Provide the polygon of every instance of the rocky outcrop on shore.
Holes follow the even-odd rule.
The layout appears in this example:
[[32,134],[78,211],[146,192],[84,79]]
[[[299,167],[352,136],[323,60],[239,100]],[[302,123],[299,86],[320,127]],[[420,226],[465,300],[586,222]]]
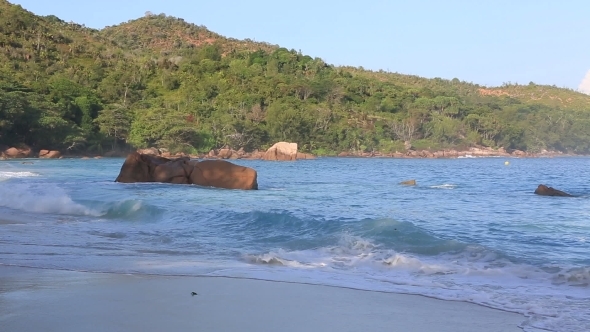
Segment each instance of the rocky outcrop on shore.
[[53,150],[40,150],[39,154],[39,158],[55,159],[61,157],[61,153],[59,151]]
[[167,158],[172,158],[189,157],[193,159],[220,159],[224,160],[231,159],[261,160],[276,161],[291,161],[303,159],[307,160],[317,158],[312,154],[297,151],[297,143],[282,142],[278,142],[266,151],[255,150],[251,152],[247,152],[242,148],[235,150],[227,146],[220,149],[214,149],[203,155],[196,155],[181,153],[172,154],[168,150],[164,149],[150,148],[137,150],[138,153],[142,154],[162,157]]
[[[266,151],[255,150],[247,153],[243,148],[236,150],[226,147],[212,150],[205,154],[170,153],[165,147],[159,149],[154,147],[136,150],[140,154],[170,158],[190,157],[192,159],[237,159],[287,161],[313,159],[317,158],[312,154],[297,151],[297,143],[278,142]],[[473,147],[462,150],[450,149],[436,150],[417,150],[412,148],[401,152],[384,153],[376,151],[372,152],[345,151],[338,154],[338,157],[389,158],[465,158],[488,157],[548,157],[569,156],[565,153],[544,150],[538,153],[531,153],[518,150],[508,151],[502,148],[497,149],[486,147]],[[88,155],[84,154],[76,155],[64,154],[56,150],[42,150],[38,153],[39,158],[69,158],[92,157],[96,158],[105,157],[125,157],[130,152],[120,151],[110,151],[100,155]],[[30,158],[38,155],[29,147],[22,145],[18,147],[0,147],[0,159],[23,158]]]
[[297,159],[297,155],[298,151],[297,143],[279,142],[273,145],[272,147],[267,150],[262,159],[266,160],[275,161],[293,161]]
[[32,152],[31,148],[25,145],[22,145],[18,147],[5,147],[1,149],[0,150],[0,158],[6,159],[13,158],[27,158],[32,156]]
[[464,150],[447,149],[434,151],[426,150],[413,150],[413,149],[403,152],[386,153],[374,152],[343,152],[338,155],[340,157],[381,157],[404,158],[465,158],[488,157],[544,157],[565,156],[562,152],[548,151],[544,150],[539,153],[529,153],[519,150],[513,150],[509,152],[502,148],[497,149],[486,147],[471,147],[471,148]]

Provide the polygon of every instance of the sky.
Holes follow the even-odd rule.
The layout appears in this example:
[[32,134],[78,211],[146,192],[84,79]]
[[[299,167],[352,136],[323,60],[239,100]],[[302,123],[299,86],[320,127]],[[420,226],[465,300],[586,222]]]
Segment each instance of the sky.
[[531,82],[590,92],[590,0],[499,0],[487,1],[465,0],[323,0],[274,1],[266,0],[109,0],[94,1],[72,0],[8,0],[38,15],[55,15],[62,19],[99,29],[144,16],[147,11],[179,17],[188,22],[206,26],[210,30],[228,37],[261,41],[300,51],[304,54],[321,58],[329,64],[353,66],[432,78],[458,79],[487,86],[499,86],[505,83],[527,84]]

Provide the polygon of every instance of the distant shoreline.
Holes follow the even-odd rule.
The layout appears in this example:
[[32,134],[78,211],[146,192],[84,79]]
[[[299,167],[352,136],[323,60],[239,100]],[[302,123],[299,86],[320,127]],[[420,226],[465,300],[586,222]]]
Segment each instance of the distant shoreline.
[[[491,155],[481,156],[463,155],[452,157],[436,157],[410,156],[372,155],[374,156],[354,155],[349,155],[344,156],[334,155],[320,155],[313,159],[321,158],[346,159],[430,159],[434,160],[451,159],[472,159],[495,158],[526,159],[551,158],[564,158],[587,157],[590,155],[574,154],[528,154],[523,156],[505,155]],[[91,156],[83,155],[65,155],[58,158],[26,157],[18,157],[12,158],[0,157],[0,161],[23,160],[42,160],[83,159],[87,160],[96,159],[120,159],[126,156],[122,155],[105,156],[99,155]],[[216,159],[237,160],[265,160],[261,158],[251,158],[247,157],[243,158],[237,158],[231,159],[227,158],[211,157],[204,155],[185,155],[191,159],[216,160]],[[180,158],[180,156],[172,156],[170,159]],[[302,161],[306,159],[298,159]]]
[[[509,152],[502,148],[497,149],[482,147],[473,147],[466,150],[447,149],[439,150],[416,150],[412,149],[404,152],[393,152],[389,153],[379,152],[370,152],[344,151],[338,154],[326,155],[314,155],[310,153],[300,153],[302,157],[296,159],[315,159],[316,157],[327,158],[383,158],[406,159],[461,159],[484,158],[544,158],[567,157],[582,157],[587,155],[579,154],[565,153],[557,151],[549,151],[545,150],[538,153],[534,153],[518,150],[514,150]],[[41,150],[41,152],[34,151],[29,148],[28,150],[20,149],[18,153],[11,155],[7,153],[8,149],[4,151],[0,150],[0,160],[23,159],[90,159],[113,158],[124,158],[135,150],[125,151],[111,151],[104,153],[83,153],[63,154],[59,151],[49,151],[54,153],[50,154],[45,153],[46,157],[42,157],[42,152],[49,150]],[[191,154],[179,153],[173,154],[165,152],[158,155],[162,157],[169,158],[189,157],[194,159],[263,160],[264,153],[257,150],[250,152],[236,151],[232,149],[224,149],[230,153],[220,153],[222,149],[218,149],[202,154]],[[144,150],[139,149],[138,152],[143,153]]]

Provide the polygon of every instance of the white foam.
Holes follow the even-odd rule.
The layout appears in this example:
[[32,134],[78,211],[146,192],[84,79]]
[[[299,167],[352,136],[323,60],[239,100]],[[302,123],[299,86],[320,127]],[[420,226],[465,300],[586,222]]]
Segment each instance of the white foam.
[[0,206],[29,212],[71,215],[80,215],[99,216],[100,213],[75,202],[71,198],[63,189],[51,184],[45,184],[41,185],[33,184],[13,184],[0,186]]
[[[560,272],[548,272],[534,266],[513,263],[492,252],[478,248],[468,248],[460,253],[429,256],[419,256],[387,249],[360,237],[343,234],[337,245],[309,250],[291,251],[280,249],[257,255],[246,255],[246,262],[259,266],[268,264],[294,268],[287,270],[274,270],[271,277],[281,280],[303,281],[316,280],[317,283],[382,291],[413,293],[449,300],[465,301],[523,314],[527,319],[523,324],[524,330],[540,328],[556,331],[586,331],[590,326],[590,320],[583,318],[587,303],[590,303],[590,268],[555,269]],[[254,277],[268,277],[267,273],[254,267],[249,273]],[[239,275],[245,275],[243,270]]]
[[35,177],[40,175],[37,173],[26,171],[0,171],[0,181],[5,180],[12,178],[20,178]]
[[458,186],[457,185],[451,184],[441,184],[443,185],[438,185],[430,186],[430,188],[437,189],[454,189]]

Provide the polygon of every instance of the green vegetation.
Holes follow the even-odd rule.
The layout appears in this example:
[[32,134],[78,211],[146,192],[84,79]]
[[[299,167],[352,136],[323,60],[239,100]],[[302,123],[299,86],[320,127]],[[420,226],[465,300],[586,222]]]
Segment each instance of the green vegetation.
[[496,88],[487,88],[458,80],[426,79],[420,77],[329,65],[320,59],[268,44],[226,38],[177,18],[147,13],[145,17],[101,30],[93,30],[77,24],[64,22],[55,16],[39,17],[5,1],[0,0],[0,144],[13,145],[24,143],[36,149],[58,149],[71,152],[104,152],[125,147],[165,147],[172,151],[201,152],[227,145],[236,149],[265,149],[278,140],[297,142],[302,150],[328,155],[343,151],[403,151],[405,141],[410,141],[418,149],[460,148],[477,145],[538,152],[544,149],[586,154],[590,152],[590,96],[570,90],[532,84],[526,86],[509,84]]

